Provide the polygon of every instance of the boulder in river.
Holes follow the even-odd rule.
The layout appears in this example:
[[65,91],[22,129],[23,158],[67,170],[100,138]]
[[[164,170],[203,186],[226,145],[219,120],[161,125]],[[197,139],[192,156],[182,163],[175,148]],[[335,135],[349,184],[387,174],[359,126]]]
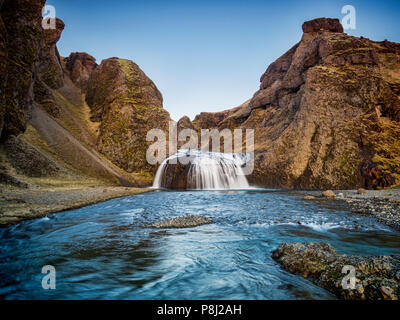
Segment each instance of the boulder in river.
[[[331,292],[342,299],[349,300],[398,300],[400,297],[400,255],[386,256],[361,256],[341,255],[328,243],[283,243],[273,252],[272,257],[286,270],[292,273],[300,275],[310,280],[317,285]],[[344,266],[354,267],[355,273],[355,278],[354,289],[345,289],[342,283],[345,277],[349,277],[349,274],[342,273]]]
[[193,215],[189,216],[179,217],[152,223],[148,225],[149,227],[156,228],[188,228],[212,223],[212,220],[209,219],[201,216],[191,216]]
[[330,198],[334,198],[335,197],[335,193],[331,190],[327,190],[323,192],[322,195],[322,196]]

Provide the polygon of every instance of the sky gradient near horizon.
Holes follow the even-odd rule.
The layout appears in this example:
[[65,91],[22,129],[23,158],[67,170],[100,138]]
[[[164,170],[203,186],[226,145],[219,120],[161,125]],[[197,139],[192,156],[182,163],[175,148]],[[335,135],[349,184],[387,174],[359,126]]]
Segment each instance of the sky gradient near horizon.
[[300,40],[302,33],[301,27],[303,22],[319,17],[330,17],[342,19],[341,9],[345,5],[353,5],[356,10],[356,30],[345,30],[348,34],[367,37],[373,40],[387,40],[400,42],[400,1],[394,0],[381,1],[303,0],[262,1],[258,0],[241,1],[237,0],[165,1],[156,0],[140,1],[114,0],[48,0],[47,4],[52,5],[56,8],[57,16],[65,22],[66,26],[58,45],[61,56],[67,56],[72,52],[86,52],[94,56],[98,63],[109,57],[118,57],[133,60],[155,83],[163,95],[165,108],[175,121],[186,114],[192,119],[200,112],[214,112],[236,107],[251,97],[259,87],[259,79],[268,66]]

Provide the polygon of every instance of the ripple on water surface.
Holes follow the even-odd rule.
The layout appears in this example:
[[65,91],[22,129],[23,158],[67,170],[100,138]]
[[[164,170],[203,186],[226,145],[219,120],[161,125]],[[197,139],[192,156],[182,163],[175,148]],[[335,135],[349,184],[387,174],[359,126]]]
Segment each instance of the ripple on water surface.
[[[399,233],[391,230],[368,217],[351,214],[345,203],[329,200],[303,201],[297,193],[271,190],[252,190],[248,191],[198,191],[176,192],[161,191],[115,199],[80,209],[50,215],[45,218],[29,221],[0,230],[0,297],[8,299],[256,299],[335,299],[333,295],[302,278],[283,271],[271,257],[271,252],[282,242],[328,241],[340,252],[350,254],[398,254],[400,246]],[[143,225],[184,215],[201,215],[213,220],[213,224],[184,229],[150,229]],[[41,267],[48,264],[55,265],[57,272],[57,290],[41,290]]]

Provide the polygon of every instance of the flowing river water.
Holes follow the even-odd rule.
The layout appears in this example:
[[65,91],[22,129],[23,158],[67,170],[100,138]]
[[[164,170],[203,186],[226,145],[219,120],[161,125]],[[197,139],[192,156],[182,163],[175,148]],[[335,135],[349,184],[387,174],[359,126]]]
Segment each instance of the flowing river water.
[[[293,275],[283,270],[271,257],[271,252],[281,243],[299,241],[329,242],[341,253],[363,255],[400,254],[400,234],[368,217],[350,213],[346,203],[336,200],[321,199],[313,201],[302,200],[302,195],[293,191],[255,189],[228,191],[157,191],[115,199],[83,208],[50,215],[41,219],[26,221],[17,225],[0,229],[0,298],[7,299],[336,299],[333,295],[299,276]],[[187,229],[150,229],[145,224],[184,215],[201,215],[212,219],[214,223]],[[56,290],[44,290],[41,284],[43,276],[41,270],[44,265],[53,265],[56,270]]]

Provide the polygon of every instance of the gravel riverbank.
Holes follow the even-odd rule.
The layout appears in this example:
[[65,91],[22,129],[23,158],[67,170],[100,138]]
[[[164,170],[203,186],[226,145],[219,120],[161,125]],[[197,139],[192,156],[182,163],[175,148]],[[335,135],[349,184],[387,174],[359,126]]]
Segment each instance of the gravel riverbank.
[[41,188],[33,189],[17,188],[8,186],[0,189],[0,227],[15,224],[25,220],[43,217],[51,213],[74,209],[115,198],[135,194],[151,191],[151,189],[139,188],[115,187],[116,186],[106,187],[102,186],[96,187],[80,187],[70,188],[66,187],[50,188]]
[[[360,190],[360,194],[357,190],[334,190],[335,197],[329,198],[333,201],[345,201],[350,207],[352,213],[374,216],[379,222],[383,223],[392,228],[400,231],[400,189],[390,189],[388,190]],[[316,200],[323,197],[319,191],[304,192],[304,200]]]

